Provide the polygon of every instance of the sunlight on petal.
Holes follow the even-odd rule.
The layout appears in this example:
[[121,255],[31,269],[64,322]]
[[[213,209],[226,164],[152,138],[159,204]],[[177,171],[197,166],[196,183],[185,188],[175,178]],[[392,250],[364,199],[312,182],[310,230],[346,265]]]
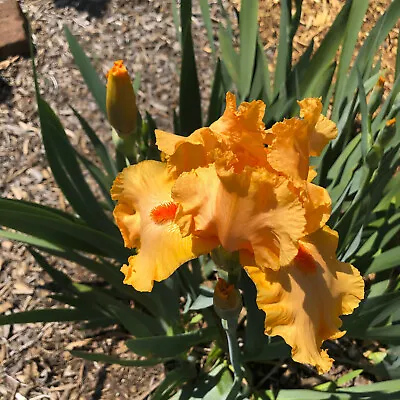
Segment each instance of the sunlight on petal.
[[120,229],[127,247],[137,247],[138,254],[129,258],[129,264],[123,266],[121,270],[125,275],[124,283],[129,284],[139,291],[151,291],[154,281],[160,281],[167,278],[183,263],[211,250],[215,246],[212,240],[194,238],[190,235],[184,238],[174,220],[177,207],[171,197],[171,189],[175,181],[168,171],[166,164],[155,161],[145,161],[127,168],[118,175],[111,190],[112,198],[118,201],[114,214],[117,224]]
[[310,234],[314,232],[325,225],[328,220],[329,220],[331,212],[331,199],[327,190],[321,187],[311,183],[307,182],[305,184],[305,189],[303,192],[304,196],[301,199],[303,203],[305,208],[305,212],[307,223],[305,230],[305,234]]
[[324,340],[338,338],[345,333],[338,330],[342,324],[339,315],[351,313],[364,296],[364,285],[363,280],[358,271],[350,264],[341,262],[336,259],[335,253],[338,241],[337,233],[329,228],[325,227],[301,241],[299,253],[290,265],[282,268],[278,271],[263,270],[254,265],[244,267],[257,288],[257,306],[266,313],[265,324],[265,333],[272,336],[281,335],[292,348],[292,356],[295,361],[315,365],[320,373],[327,372],[333,363],[325,351],[320,349]]
[[261,168],[255,169],[247,168],[240,174],[228,173],[222,177],[218,175],[215,167],[211,165],[207,168],[200,168],[189,173],[182,174],[177,180],[172,192],[172,197],[180,206],[177,216],[177,222],[185,234],[191,233],[203,237],[216,237],[224,248],[229,251],[246,250],[254,252],[257,264],[266,268],[278,269],[280,265],[286,265],[297,255],[297,240],[303,236],[305,224],[304,210],[300,201],[289,187],[287,180],[280,176],[269,173]]
[[231,93],[226,94],[226,109],[222,117],[216,121],[208,128],[200,128],[187,137],[176,135],[162,131],[156,130],[157,145],[160,150],[167,155],[167,163],[171,169],[177,176],[183,172],[188,172],[199,167],[204,167],[211,163],[215,163],[219,172],[223,174],[225,170],[231,169],[239,173],[247,166],[267,166],[267,153],[265,144],[272,141],[271,135],[267,135],[263,121],[265,105],[262,101],[254,101],[250,103],[242,103],[237,110],[235,96]]
[[229,92],[226,95],[226,108],[224,114],[216,121],[209,126],[211,130],[222,135],[231,136],[238,136],[245,132],[254,134],[253,136],[261,138],[265,133],[265,126],[263,121],[266,105],[260,100],[249,102],[242,102],[238,109],[236,107],[236,96]]
[[295,181],[302,181],[307,180],[309,169],[308,125],[305,121],[294,118],[273,124],[272,131],[274,138],[272,144],[268,149],[268,160],[272,168],[276,171],[284,174],[289,178]]
[[322,110],[322,104],[321,99],[315,98],[308,98],[298,102],[300,109],[300,116],[309,124],[309,156],[318,156],[329,142],[336,137],[338,132],[335,123],[331,121],[321,114]]

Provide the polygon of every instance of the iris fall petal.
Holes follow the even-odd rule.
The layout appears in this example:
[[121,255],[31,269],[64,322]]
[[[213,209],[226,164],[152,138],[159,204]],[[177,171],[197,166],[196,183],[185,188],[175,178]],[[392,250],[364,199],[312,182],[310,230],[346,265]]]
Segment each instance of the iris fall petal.
[[166,164],[154,161],[145,161],[125,169],[117,177],[111,190],[112,198],[118,201],[114,214],[116,222],[122,233],[126,247],[137,247],[137,255],[131,256],[128,261],[128,265],[124,265],[121,270],[125,275],[124,283],[129,284],[139,291],[152,291],[153,282],[166,279],[183,263],[211,250],[216,245],[211,240],[195,238],[191,235],[182,238],[178,225],[174,222],[177,206],[173,202],[171,196],[171,189],[175,181],[168,171]]
[[292,348],[292,356],[295,361],[315,365],[320,373],[328,371],[333,363],[325,350],[319,349],[324,340],[341,337],[345,332],[338,331],[341,325],[340,315],[351,313],[358,305],[364,294],[364,285],[363,280],[358,271],[350,264],[338,261],[335,255],[338,241],[338,237],[336,232],[325,226],[300,242],[299,253],[290,265],[282,268],[278,271],[263,269],[256,266],[246,266],[245,269],[257,287],[257,306],[266,313],[265,324],[265,332],[270,336],[281,335]]

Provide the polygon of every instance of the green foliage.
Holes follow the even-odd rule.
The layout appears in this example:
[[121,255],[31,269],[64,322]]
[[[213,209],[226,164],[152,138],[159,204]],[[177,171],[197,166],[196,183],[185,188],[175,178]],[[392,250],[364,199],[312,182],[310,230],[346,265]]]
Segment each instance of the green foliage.
[[200,91],[198,79],[191,28],[192,8],[192,0],[185,0],[181,6],[181,21],[182,43],[182,61],[180,83],[180,90],[179,101],[180,111],[179,115],[180,119],[180,129],[178,133],[187,136],[195,130],[202,126],[201,104]]
[[352,388],[347,388],[339,389],[333,393],[329,392],[325,393],[320,393],[316,391],[308,390],[281,390],[276,400],[330,400],[379,400],[390,399],[394,400],[398,398],[400,394],[399,386],[400,380],[394,380],[389,382],[382,382],[368,385],[356,386]]
[[[214,31],[207,1],[201,0],[200,5],[215,65],[215,71],[207,117],[207,126],[221,116],[226,90],[234,91],[241,100],[262,99],[267,105],[265,122],[269,128],[273,122],[297,114],[296,100],[309,96],[322,96],[325,112],[329,111],[338,128],[339,135],[314,162],[318,169],[317,183],[328,188],[333,203],[332,216],[328,224],[340,233],[338,255],[341,260],[353,263],[369,281],[366,299],[352,316],[342,318],[348,335],[360,344],[378,342],[386,348],[360,363],[344,359],[343,363],[355,369],[337,380],[320,385],[311,390],[264,390],[253,383],[253,372],[268,365],[271,377],[289,356],[289,347],[280,339],[266,337],[263,333],[264,314],[257,307],[255,286],[244,273],[240,283],[247,313],[240,325],[238,335],[245,338],[241,356],[247,385],[241,398],[287,400],[294,399],[400,399],[398,366],[400,361],[400,247],[397,240],[400,227],[400,178],[395,174],[399,165],[400,123],[388,129],[385,122],[400,115],[400,56],[398,51],[394,86],[385,99],[371,96],[380,75],[380,64],[373,65],[374,56],[383,40],[400,17],[400,0],[394,0],[371,31],[350,68],[359,30],[368,6],[368,1],[347,1],[317,50],[311,42],[299,61],[293,65],[292,44],[300,21],[302,1],[281,0],[280,36],[273,83],[270,78],[267,59],[257,30],[258,1],[249,0],[239,14],[239,47],[233,39],[232,17],[218,2],[223,19],[218,25],[219,50],[214,41]],[[77,152],[70,144],[61,122],[40,93],[34,68],[38,108],[46,154],[55,179],[73,209],[74,215],[29,202],[0,199],[0,236],[27,244],[36,261],[52,278],[52,297],[63,305],[57,308],[30,311],[0,316],[0,324],[59,321],[77,321],[88,329],[100,329],[117,323],[125,335],[125,344],[133,353],[145,359],[124,359],[91,351],[72,351],[73,355],[89,360],[129,366],[146,366],[164,362],[168,370],[165,379],[153,395],[153,399],[230,399],[241,386],[233,377],[227,362],[225,337],[219,320],[212,309],[212,290],[202,284],[213,272],[215,265],[206,257],[182,267],[168,280],[156,284],[152,293],[140,293],[123,284],[119,269],[131,253],[124,248],[119,233],[110,217],[113,204],[108,191],[118,170],[127,162],[119,153],[116,160],[80,113],[72,109],[93,146],[98,162],[93,162]],[[174,113],[175,132],[186,136],[202,125],[200,94],[191,28],[191,1],[182,1],[180,9],[173,0],[173,14],[182,53],[179,112]],[[76,63],[101,111],[105,113],[105,87],[74,35],[65,27],[65,34]],[[155,122],[149,113],[139,118],[138,159],[159,159],[154,136]],[[91,283],[75,282],[47,261],[48,254],[80,265],[98,277]],[[340,387],[366,371],[372,380],[385,380],[368,386]],[[97,197],[85,178],[87,172],[94,178],[101,191],[101,198]],[[137,91],[141,77],[136,77],[135,86]],[[204,347],[210,348],[205,356]]]
[[69,45],[70,50],[79,69],[89,89],[93,96],[101,111],[106,115],[106,88],[105,86],[99,77],[95,69],[79,44],[76,38],[72,34],[66,25],[64,28],[65,35]]
[[142,356],[152,357],[156,356],[165,358],[168,357],[173,357],[178,355],[193,346],[201,343],[210,342],[218,333],[216,328],[203,328],[205,329],[193,330],[187,333],[172,335],[174,336],[162,336],[148,337],[141,339],[134,339],[127,341],[126,345],[135,353]]
[[240,87],[240,92],[245,99],[250,89],[257,45],[258,21],[258,0],[248,0],[242,10],[240,17],[240,61],[239,65],[240,77],[239,83]]

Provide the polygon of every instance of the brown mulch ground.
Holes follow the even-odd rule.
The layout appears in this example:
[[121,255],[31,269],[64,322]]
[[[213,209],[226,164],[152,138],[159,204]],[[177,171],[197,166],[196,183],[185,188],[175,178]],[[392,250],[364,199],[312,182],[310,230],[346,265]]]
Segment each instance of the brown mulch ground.
[[[300,22],[300,25],[295,38],[293,48],[293,57],[295,61],[299,59],[309,44],[311,39],[314,38],[314,49],[318,48],[326,33],[346,1],[340,0],[315,0],[313,1],[304,1],[302,9],[303,11]],[[278,44],[279,24],[279,0],[260,0],[260,28],[266,52],[273,58],[277,49]],[[393,84],[394,78],[394,71],[396,52],[398,45],[400,22],[398,22],[395,28],[391,31],[380,50],[382,57],[382,69],[386,70],[387,87],[389,87]],[[357,47],[359,49],[369,32],[373,27],[378,19],[385,11],[391,2],[391,0],[372,0],[368,9],[358,37],[359,41]]]
[[[178,100],[178,71],[179,50],[169,3],[158,0],[53,0],[21,0],[22,9],[30,16],[37,52],[37,62],[41,88],[47,99],[60,117],[73,144],[85,154],[90,154],[91,149],[68,104],[78,109],[104,140],[109,141],[109,129],[88,92],[67,48],[62,29],[64,24],[68,25],[90,55],[99,73],[104,75],[115,59],[123,58],[132,73],[141,73],[142,85],[137,97],[140,109],[149,111],[162,129],[172,130],[172,111]],[[0,327],[0,399],[48,399],[145,399],[163,376],[163,368],[128,368],[102,365],[72,358],[67,350],[87,344],[85,333],[72,324],[49,323]],[[12,58],[0,64],[0,195],[9,198],[28,200],[67,210],[68,204],[55,184],[45,160],[36,110],[30,61],[22,58]],[[3,239],[0,244],[0,313],[9,313],[52,306],[56,303],[47,297],[49,293],[41,287],[48,279],[21,245]],[[295,58],[300,56],[311,37],[315,37],[317,44],[344,2],[336,0],[317,0],[312,2],[305,2],[299,35],[294,44]],[[275,0],[260,0],[260,24],[266,51],[272,58],[276,52],[279,23],[279,2]],[[212,74],[210,58],[200,12],[197,5],[194,9],[193,23],[204,100],[208,95]],[[399,31],[398,25],[386,41],[383,57],[383,66],[388,68],[388,82],[393,80],[394,57]],[[390,1],[372,1],[359,39],[363,39]],[[90,344],[106,351],[122,354],[127,350],[108,338]],[[84,272],[74,266],[57,263],[72,275],[79,276]],[[213,22],[218,22],[216,1],[212,1]]]

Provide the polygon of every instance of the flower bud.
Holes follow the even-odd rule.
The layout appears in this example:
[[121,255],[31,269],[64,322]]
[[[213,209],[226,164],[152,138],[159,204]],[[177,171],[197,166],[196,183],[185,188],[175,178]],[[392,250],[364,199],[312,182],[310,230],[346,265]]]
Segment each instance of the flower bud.
[[134,134],[136,130],[137,115],[137,111],[135,95],[130,77],[126,68],[124,65],[122,60],[117,60],[107,74],[107,88],[106,103],[107,115],[110,123],[120,137],[124,138]]
[[379,134],[377,140],[378,144],[384,148],[388,145],[395,135],[396,131],[396,118],[393,118],[386,122],[386,123],[384,127]]
[[370,99],[368,105],[369,113],[372,115],[377,109],[380,105],[381,104],[384,91],[384,87],[385,79],[383,76],[380,76],[371,94]]
[[214,292],[213,300],[214,304],[214,308],[216,312],[221,319],[226,319],[237,318],[242,308],[242,298],[240,293],[233,284],[229,284],[223,278],[219,278],[215,287]]

